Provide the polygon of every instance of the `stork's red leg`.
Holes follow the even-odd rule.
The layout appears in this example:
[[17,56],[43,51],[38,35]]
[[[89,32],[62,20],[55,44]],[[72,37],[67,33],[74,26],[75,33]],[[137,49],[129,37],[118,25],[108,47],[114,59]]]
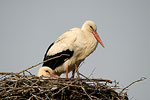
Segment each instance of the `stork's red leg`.
[[68,80],[68,65],[66,68],[66,77]]
[[75,72],[75,68],[72,72],[72,77],[70,78],[74,78]]

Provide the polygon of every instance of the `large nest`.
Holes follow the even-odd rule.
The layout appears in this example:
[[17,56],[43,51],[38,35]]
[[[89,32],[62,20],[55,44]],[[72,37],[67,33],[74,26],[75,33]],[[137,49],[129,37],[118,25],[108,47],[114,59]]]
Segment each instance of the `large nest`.
[[37,77],[33,75],[21,75],[10,73],[12,74],[6,75],[8,74],[1,74],[0,77],[0,99],[5,100],[30,100],[91,100],[95,99],[106,100],[128,100],[127,94],[122,92],[120,93],[116,92],[116,88],[117,89],[119,88],[115,86],[115,87],[111,85],[112,83],[111,81],[102,79],[90,79],[86,78],[82,79],[81,78],[69,79],[62,78],[56,79],[49,78]]

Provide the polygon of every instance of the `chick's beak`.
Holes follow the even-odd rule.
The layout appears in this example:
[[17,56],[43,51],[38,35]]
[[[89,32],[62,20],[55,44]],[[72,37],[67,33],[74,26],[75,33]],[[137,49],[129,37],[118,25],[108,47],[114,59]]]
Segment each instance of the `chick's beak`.
[[61,77],[57,75],[53,73],[49,75],[52,77],[60,78]]

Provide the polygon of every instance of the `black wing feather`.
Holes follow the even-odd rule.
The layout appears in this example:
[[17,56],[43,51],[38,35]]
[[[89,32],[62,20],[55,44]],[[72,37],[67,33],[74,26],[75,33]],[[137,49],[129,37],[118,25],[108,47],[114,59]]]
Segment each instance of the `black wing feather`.
[[43,62],[43,66],[47,66],[54,70],[56,68],[60,65],[64,63],[66,60],[67,59],[71,58],[74,52],[75,51],[71,51],[68,49],[53,55],[47,56],[47,54],[50,49],[54,43],[52,43],[47,50],[44,58],[44,61],[51,58],[55,58],[44,63]]

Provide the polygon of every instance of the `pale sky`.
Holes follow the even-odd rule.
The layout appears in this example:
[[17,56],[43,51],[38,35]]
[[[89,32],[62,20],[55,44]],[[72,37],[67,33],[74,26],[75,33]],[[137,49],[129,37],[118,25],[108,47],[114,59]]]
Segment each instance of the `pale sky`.
[[[98,31],[97,31],[101,38],[104,44],[105,48],[98,44],[96,51],[89,56],[84,62],[79,70],[83,74],[88,77],[91,73],[93,69],[94,71],[91,78],[101,78],[119,81],[119,85],[123,88],[132,82],[141,78],[141,77],[145,77],[150,78],[150,13],[150,0],[73,0],[75,1],[67,0],[29,0],[0,0],[0,72],[18,72],[42,61],[45,53],[49,45],[57,39],[61,34],[74,27],[81,27],[83,23],[87,20],[92,20],[96,23]],[[128,92],[129,98],[133,98],[130,100],[146,100],[150,99],[150,95],[148,95],[150,92],[150,79],[148,79],[142,82],[137,83],[129,88]],[[29,70],[32,74],[37,75],[38,70],[41,66],[36,67],[36,68]]]

